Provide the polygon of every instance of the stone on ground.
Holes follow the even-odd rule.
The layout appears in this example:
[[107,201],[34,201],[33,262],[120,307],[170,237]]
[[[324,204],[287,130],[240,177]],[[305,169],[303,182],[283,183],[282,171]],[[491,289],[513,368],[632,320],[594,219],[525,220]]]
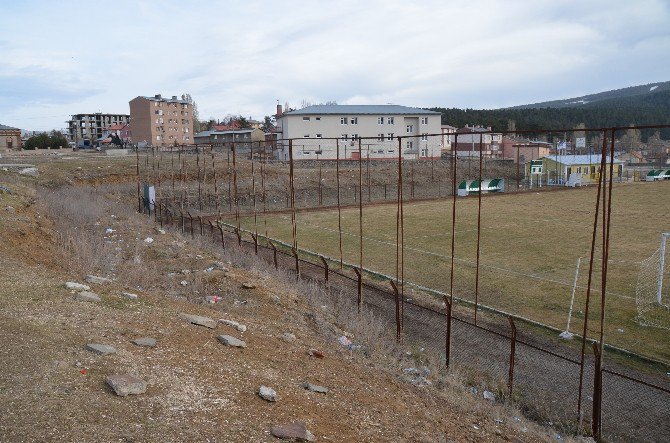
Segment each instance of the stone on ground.
[[101,355],[113,354],[116,353],[116,349],[113,347],[109,345],[93,343],[90,343],[86,345],[86,349],[94,353]]
[[325,355],[322,351],[318,349],[313,348],[308,350],[308,355],[311,356],[321,359],[325,357]]
[[219,322],[226,325],[234,328],[240,332],[246,332],[248,326],[244,325],[232,320],[223,319],[219,319]]
[[313,392],[325,394],[328,393],[328,388],[321,386],[312,384],[308,382],[304,382],[302,385],[303,388]]
[[20,175],[24,175],[31,176],[35,177],[39,175],[38,169],[34,167],[28,167],[30,168],[25,168],[20,170],[19,173]]
[[288,332],[284,332],[281,336],[281,339],[287,342],[292,342],[296,340],[296,336],[292,333]]
[[107,383],[114,391],[119,396],[136,395],[145,393],[147,388],[147,383],[143,380],[127,374],[120,374],[116,375],[111,375],[106,378]]
[[183,319],[192,324],[203,326],[212,329],[216,328],[217,322],[210,318],[202,316],[181,313],[180,316]]
[[89,291],[91,288],[87,285],[75,282],[65,282],[65,287],[70,290],[85,291]]
[[227,335],[220,335],[218,338],[219,341],[225,345],[235,347],[246,348],[247,346],[245,342],[234,337]]
[[155,347],[156,345],[156,339],[148,337],[144,337],[133,340],[133,344],[144,347]]
[[273,426],[270,431],[273,436],[285,440],[289,440],[301,442],[302,441],[311,442],[316,441],[315,437],[306,427],[305,422],[295,422],[289,424]]
[[75,295],[74,299],[78,301],[93,302],[100,302],[101,300],[100,296],[92,292],[84,291],[81,292]]
[[107,278],[97,276],[93,275],[86,275],[85,279],[87,283],[99,285],[107,284],[112,282],[112,280]]
[[137,300],[139,296],[137,294],[125,292],[122,292],[122,296],[127,299],[132,300]]
[[242,288],[245,289],[255,289],[256,287],[256,285],[250,282],[246,282],[242,284]]
[[229,269],[223,262],[217,261],[211,265],[211,267],[216,268],[224,272],[228,272],[229,270]]
[[278,399],[276,391],[269,387],[262,385],[261,385],[258,392],[258,395],[265,400],[271,402],[276,402]]

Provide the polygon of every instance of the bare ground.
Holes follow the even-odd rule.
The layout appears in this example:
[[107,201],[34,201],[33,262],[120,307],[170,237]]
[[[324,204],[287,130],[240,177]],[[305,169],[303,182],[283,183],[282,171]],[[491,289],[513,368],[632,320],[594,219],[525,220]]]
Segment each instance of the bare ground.
[[[5,174],[0,177],[15,193],[0,195],[0,342],[0,441],[274,441],[269,432],[270,426],[302,419],[320,441],[550,441],[554,432],[526,421],[518,412],[501,405],[493,405],[468,393],[459,379],[434,371],[432,387],[417,387],[407,381],[400,370],[413,362],[403,357],[406,350],[382,342],[372,343],[373,334],[351,337],[368,345],[369,353],[347,351],[334,340],[348,325],[335,324],[328,307],[315,311],[317,297],[304,285],[294,285],[240,253],[223,258],[232,260],[231,272],[205,276],[204,269],[223,257],[184,239],[178,232],[156,233],[148,218],[127,211],[128,204],[112,190],[101,195],[109,204],[95,222],[76,226],[75,231],[92,233],[89,244],[63,241],[64,231],[44,198],[63,198],[63,194],[36,193],[34,179],[15,179]],[[102,273],[115,279],[111,284],[92,288],[104,298],[100,304],[77,302],[63,284],[67,280],[81,281],[85,272]],[[150,385],[145,395],[120,398],[104,384],[106,375],[127,372],[145,379]],[[182,312],[236,320],[250,327],[244,335],[221,324],[214,331],[188,324],[177,317]],[[249,346],[242,350],[223,347],[215,337],[223,333],[243,338]],[[119,350],[115,355],[97,356],[83,349],[90,342],[110,344]],[[270,405],[255,394],[261,383],[275,388],[281,401]],[[156,349],[138,348],[131,340],[148,335],[159,340]],[[327,395],[308,392],[299,386],[304,380],[331,388]],[[222,297],[220,304],[204,305],[201,296],[214,292]],[[308,356],[308,348],[320,348],[326,355],[323,360]],[[107,226],[117,231],[98,245],[90,246],[96,237],[103,240]],[[139,292],[138,302],[121,298],[121,291]],[[294,332],[298,340],[286,343],[279,336],[284,332]],[[244,281],[255,281],[257,288],[249,291],[239,288]],[[90,270],[77,254],[87,254]],[[198,272],[167,276],[185,269]],[[95,260],[95,254],[105,254],[106,261]],[[149,245],[143,240],[150,235],[156,240]],[[179,283],[183,278],[190,283],[184,288]]]

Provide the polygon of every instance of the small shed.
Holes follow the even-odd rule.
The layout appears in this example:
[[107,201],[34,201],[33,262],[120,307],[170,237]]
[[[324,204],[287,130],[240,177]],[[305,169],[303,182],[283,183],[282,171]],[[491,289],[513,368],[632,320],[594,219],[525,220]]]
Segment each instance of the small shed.
[[[534,175],[539,175],[538,182],[542,182],[552,185],[564,185],[573,186],[583,184],[598,183],[600,176],[600,170],[602,154],[560,155],[551,155],[526,163],[525,167],[526,177]],[[614,178],[618,179],[623,176],[623,170],[624,162],[615,157],[614,160]],[[606,167],[609,171],[609,155],[606,159],[607,165]]]

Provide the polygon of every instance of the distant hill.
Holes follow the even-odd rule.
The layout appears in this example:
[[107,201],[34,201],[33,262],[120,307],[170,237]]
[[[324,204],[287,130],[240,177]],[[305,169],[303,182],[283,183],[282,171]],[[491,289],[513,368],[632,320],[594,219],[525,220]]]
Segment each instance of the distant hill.
[[657,94],[670,91],[670,81],[667,82],[653,83],[596,93],[583,96],[565,99],[515,106],[509,109],[540,108],[554,108],[595,107],[606,106],[612,103],[610,100],[617,99],[625,99],[632,103],[639,101],[641,102],[648,98]]
[[[636,125],[670,125],[670,82],[662,82],[591,94],[586,96],[499,109],[486,110],[448,108],[432,108],[432,110],[442,112],[442,123],[460,127],[469,124],[478,124],[491,127],[495,130],[507,130],[512,121],[518,130],[559,129],[573,128],[582,123],[589,128]],[[661,139],[670,140],[670,128],[660,130]],[[652,130],[641,131],[643,141],[653,134]]]

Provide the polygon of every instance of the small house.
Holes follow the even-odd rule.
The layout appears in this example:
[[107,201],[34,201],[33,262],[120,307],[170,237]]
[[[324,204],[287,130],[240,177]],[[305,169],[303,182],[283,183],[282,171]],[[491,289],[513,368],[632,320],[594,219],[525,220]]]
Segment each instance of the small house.
[[[566,155],[550,155],[525,163],[525,169],[526,177],[534,183],[545,183],[549,185],[557,185],[578,186],[584,184],[598,183],[600,176],[600,170],[602,155],[598,154]],[[620,179],[623,175],[624,162],[615,157],[614,162],[613,179]],[[607,171],[609,171],[609,155],[606,159],[607,165]]]

